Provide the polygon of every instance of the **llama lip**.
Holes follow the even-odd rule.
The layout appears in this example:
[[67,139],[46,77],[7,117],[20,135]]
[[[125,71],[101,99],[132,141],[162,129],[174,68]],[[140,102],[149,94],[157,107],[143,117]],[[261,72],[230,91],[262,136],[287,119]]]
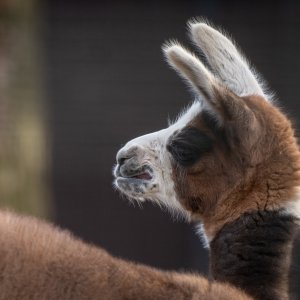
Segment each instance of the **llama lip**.
[[148,190],[149,184],[149,180],[145,179],[141,179],[133,177],[117,177],[115,181],[115,184],[119,190],[120,189],[123,192],[131,197],[134,197],[144,195],[147,190]]
[[140,173],[132,176],[122,176],[120,173],[118,177],[117,175],[117,178],[125,179],[126,180],[143,181],[148,181],[152,180],[152,176],[147,172],[142,172],[144,173]]
[[132,177],[130,178],[134,178],[144,180],[151,180],[152,178],[152,177],[149,173],[145,172],[140,174],[139,174]]
[[114,173],[116,178],[115,183],[118,188],[126,194],[132,197],[137,197],[144,194],[149,188],[153,180],[152,171],[151,167],[145,165],[135,170],[129,169],[129,170],[124,166],[119,166],[119,164],[116,168]]
[[115,171],[115,177],[119,178],[128,179],[134,179],[139,180],[148,181],[152,179],[152,177],[151,172],[152,174],[152,169],[148,166],[145,165],[135,170],[129,169],[125,167],[127,166],[120,166],[118,165]]

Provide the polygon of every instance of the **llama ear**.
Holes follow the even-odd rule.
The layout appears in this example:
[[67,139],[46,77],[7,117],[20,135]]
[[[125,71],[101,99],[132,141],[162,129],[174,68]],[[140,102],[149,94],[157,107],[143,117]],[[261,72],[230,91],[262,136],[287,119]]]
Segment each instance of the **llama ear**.
[[243,99],[241,98],[221,84],[207,68],[203,64],[199,59],[179,45],[178,43],[165,45],[163,48],[167,61],[179,74],[182,77],[189,83],[196,92],[202,96],[202,99],[216,115],[221,123],[224,123],[228,120],[237,120],[241,123],[241,119],[248,126],[253,116],[253,114],[247,107]]
[[210,103],[214,101],[214,85],[218,85],[214,77],[209,70],[207,70],[203,63],[192,54],[188,51],[178,44],[173,44],[166,44],[163,48],[164,53],[168,63],[173,68],[177,71],[179,75],[185,79],[188,83],[197,93],[201,95],[203,99]]
[[200,47],[207,59],[214,73],[221,81],[229,89],[239,96],[259,95],[266,97],[256,77],[254,72],[252,72],[247,61],[239,52],[232,42],[225,36],[205,23],[200,23],[190,22],[189,25],[191,36],[196,45]]

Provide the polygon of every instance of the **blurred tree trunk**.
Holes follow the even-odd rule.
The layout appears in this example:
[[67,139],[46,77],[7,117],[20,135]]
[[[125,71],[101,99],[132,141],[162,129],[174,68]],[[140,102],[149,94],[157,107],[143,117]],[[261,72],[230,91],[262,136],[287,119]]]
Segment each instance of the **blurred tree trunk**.
[[8,207],[18,211],[28,212],[35,215],[47,216],[49,211],[48,195],[46,185],[46,167],[47,163],[46,142],[46,135],[41,87],[42,83],[40,77],[39,67],[41,63],[38,50],[38,24],[37,1],[31,0],[0,0],[0,208]]

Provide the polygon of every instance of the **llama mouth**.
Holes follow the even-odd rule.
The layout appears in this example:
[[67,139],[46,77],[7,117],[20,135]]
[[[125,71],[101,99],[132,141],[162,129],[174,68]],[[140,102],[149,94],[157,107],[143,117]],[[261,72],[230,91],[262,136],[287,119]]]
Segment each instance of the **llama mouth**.
[[114,170],[114,175],[117,179],[120,178],[127,180],[126,179],[131,180],[129,179],[135,180],[133,179],[140,180],[149,181],[153,178],[151,173],[153,173],[152,169],[149,166],[145,165],[135,170],[128,170],[125,166],[121,166],[117,165],[115,171]]
[[145,172],[131,176],[118,176],[116,177],[117,183],[120,179],[121,180],[125,182],[128,182],[130,184],[142,184],[143,182],[147,182],[152,180],[152,176],[148,173],[146,172]]
[[151,180],[152,178],[152,177],[148,172],[144,172],[130,177],[129,178],[141,180]]
[[145,194],[149,187],[149,183],[152,181],[153,177],[151,173],[152,173],[152,169],[148,166],[143,166],[137,170],[133,172],[129,172],[124,168],[120,168],[120,166],[117,166],[115,170],[114,174],[116,178],[115,183],[116,187],[121,191],[126,193],[126,194],[130,193],[132,196],[135,195],[140,195]]

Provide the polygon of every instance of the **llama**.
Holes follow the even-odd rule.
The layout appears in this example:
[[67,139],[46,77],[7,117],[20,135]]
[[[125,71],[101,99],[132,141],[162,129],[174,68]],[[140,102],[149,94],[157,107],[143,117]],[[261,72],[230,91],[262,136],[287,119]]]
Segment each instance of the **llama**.
[[126,144],[117,154],[117,164],[114,171],[115,185],[119,191],[134,201],[142,201],[149,200],[167,208],[173,213],[182,215],[186,218],[195,222],[210,252],[210,268],[214,280],[229,283],[240,288],[255,299],[289,299],[288,278],[292,248],[300,218],[300,153],[291,123],[275,104],[271,97],[266,92],[256,73],[230,39],[204,22],[189,22],[190,35],[194,44],[204,53],[206,63],[176,42],[166,43],[162,48],[168,64],[185,80],[196,96],[196,101],[172,124],[168,128],[136,138]]
[[174,299],[179,300],[288,299],[287,274],[290,262],[290,254],[300,211],[298,196],[300,156],[291,124],[266,96],[246,62],[228,39],[204,23],[190,23],[192,38],[206,55],[212,71],[208,70],[196,57],[177,44],[165,45],[164,50],[168,61],[192,87],[199,98],[176,122],[168,128],[133,140],[118,152],[115,184],[119,190],[131,199],[142,201],[148,199],[165,206],[175,213],[179,213],[200,224],[211,251],[211,268],[215,281],[210,281],[198,275],[162,271],[116,258],[101,249],[83,242],[69,233],[37,219],[18,215],[5,211],[0,211],[0,300],[50,300],[54,299],[75,300],[159,300]]
[[247,300],[253,299],[241,291],[227,284],[211,283],[206,279],[196,275],[162,271],[142,265],[129,262],[113,257],[100,248],[87,244],[72,236],[69,232],[61,230],[45,222],[30,217],[20,216],[7,211],[0,211],[0,300],[165,300],[169,299],[184,300],[230,300],[234,299]]

